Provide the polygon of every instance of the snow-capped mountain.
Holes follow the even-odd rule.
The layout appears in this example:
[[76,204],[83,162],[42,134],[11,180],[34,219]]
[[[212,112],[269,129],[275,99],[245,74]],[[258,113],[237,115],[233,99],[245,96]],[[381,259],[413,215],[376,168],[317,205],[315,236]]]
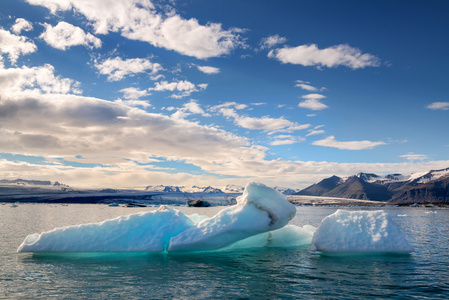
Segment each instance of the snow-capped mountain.
[[173,186],[158,185],[154,186],[147,186],[145,190],[149,192],[153,192],[174,193],[224,193],[220,189],[209,186],[205,187],[194,186],[190,187],[180,186]]
[[336,197],[358,199],[368,200],[387,201],[398,203],[419,202],[449,202],[449,168],[444,169],[413,173],[408,175],[396,174],[391,174],[384,176],[380,176],[370,173],[360,173],[356,175],[345,178],[333,176],[300,191],[298,195],[306,195]]

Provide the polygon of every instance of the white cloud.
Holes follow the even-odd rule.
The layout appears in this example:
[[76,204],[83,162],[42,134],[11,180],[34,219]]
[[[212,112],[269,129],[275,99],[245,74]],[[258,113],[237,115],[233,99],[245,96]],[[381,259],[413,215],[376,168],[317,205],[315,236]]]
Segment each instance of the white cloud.
[[[310,124],[300,124],[287,120],[282,117],[278,118],[273,118],[265,116],[259,118],[239,115],[234,109],[227,107],[222,105],[220,109],[216,107],[211,110],[218,110],[223,116],[228,117],[234,119],[235,124],[241,127],[254,130],[261,130],[273,133],[276,132],[289,132],[298,130],[302,130],[310,127]],[[227,106],[232,106],[232,103],[226,103],[223,105],[230,104]]]
[[420,161],[428,159],[429,157],[425,155],[420,154],[408,153],[409,154],[401,155],[399,156],[402,158],[404,158],[408,160],[409,161]]
[[207,84],[200,84],[196,85],[186,80],[171,82],[166,81],[156,82],[154,88],[150,88],[147,90],[161,92],[166,91],[177,92],[170,97],[174,98],[181,98],[189,96],[194,92],[199,92],[197,91],[203,90],[207,88]]
[[260,48],[261,50],[265,49],[269,49],[279,44],[282,44],[286,42],[288,40],[284,37],[282,37],[278,35],[274,35],[262,39],[260,43]]
[[128,87],[130,88],[126,88],[119,91],[123,93],[125,99],[135,99],[133,100],[139,99],[148,95],[150,94],[145,90],[141,90],[137,88],[133,87]]
[[121,1],[101,0],[92,1],[88,0],[26,0],[31,4],[47,7],[52,13],[74,9],[78,13],[84,15],[93,25],[97,34],[106,34],[110,31],[120,32],[125,38],[147,42],[153,46],[175,51],[184,55],[192,56],[201,59],[220,56],[228,54],[237,47],[245,45],[239,35],[242,29],[235,29],[223,30],[219,23],[209,23],[203,26],[195,19],[184,19],[177,15],[173,9],[160,13],[156,11],[156,6],[148,0],[125,0]]
[[14,95],[21,94],[24,92],[28,93],[49,94],[66,94],[70,93],[79,94],[81,93],[80,87],[80,83],[71,79],[54,75],[55,68],[47,63],[45,65],[37,67],[7,68],[9,69],[0,68],[0,88],[1,92],[0,96],[4,96],[13,97]]
[[323,130],[309,130],[309,133],[305,136],[309,136],[323,134],[326,132]]
[[289,135],[280,135],[273,137],[276,139],[269,144],[273,146],[284,145],[288,145],[298,143],[304,141],[305,139],[301,137]]
[[347,150],[358,150],[371,149],[377,146],[381,145],[385,145],[386,143],[381,141],[375,142],[366,140],[358,141],[348,141],[344,142],[335,140],[335,136],[330,136],[326,138],[325,139],[316,141],[311,144],[315,145],[329,147]]
[[306,83],[302,81],[298,80],[296,85],[295,86],[295,87],[299,87],[304,90],[306,90],[310,92],[315,92],[319,90],[317,88],[313,86],[308,83]]
[[198,103],[197,101],[192,99],[190,102],[184,104],[182,108],[178,110],[173,114],[171,116],[172,119],[184,119],[184,118],[193,114],[199,114],[206,117],[210,117],[210,114],[206,113],[201,107]]
[[319,49],[314,43],[309,45],[303,45],[296,47],[288,47],[272,50],[269,52],[268,57],[275,58],[283,63],[288,63],[306,66],[329,67],[345,66],[354,69],[369,67],[375,67],[380,65],[379,60],[376,56],[369,54],[363,54],[359,49],[350,47],[349,45],[338,45],[323,49]]
[[199,70],[204,73],[207,74],[218,74],[220,71],[220,69],[215,67],[209,66],[197,66],[198,70]]
[[22,18],[17,18],[14,25],[11,28],[12,32],[16,33],[14,34],[19,34],[23,31],[31,31],[33,28],[33,24],[28,21]]
[[[124,100],[118,99],[113,102],[115,103],[123,105],[130,107],[140,107],[138,106],[145,108],[151,107],[152,105],[146,101],[142,100]],[[127,118],[125,117],[118,117],[121,118]]]
[[62,21],[55,26],[54,27],[46,23],[44,24],[45,30],[40,36],[46,43],[53,47],[61,50],[65,50],[73,46],[82,45],[91,48],[100,48],[102,43],[100,39],[96,37],[89,33],[86,34],[82,29],[66,22]]
[[302,96],[303,99],[307,99],[298,104],[299,107],[305,108],[313,110],[322,110],[328,108],[328,106],[319,101],[322,99],[327,98],[323,95],[319,94],[310,94]]
[[12,64],[15,64],[20,56],[32,53],[36,51],[37,49],[36,45],[26,37],[12,34],[8,31],[4,30],[0,28],[0,54],[4,54],[8,55],[8,57]]
[[435,102],[427,106],[428,109],[435,110],[449,110],[449,102]]
[[162,66],[158,63],[153,63],[148,59],[140,58],[136,58],[128,59],[124,60],[119,57],[116,57],[112,59],[107,59],[100,63],[95,62],[95,66],[102,75],[108,75],[108,81],[118,81],[122,79],[127,76],[132,76],[139,73],[143,73],[147,72],[151,75],[156,75],[161,69],[162,71]]

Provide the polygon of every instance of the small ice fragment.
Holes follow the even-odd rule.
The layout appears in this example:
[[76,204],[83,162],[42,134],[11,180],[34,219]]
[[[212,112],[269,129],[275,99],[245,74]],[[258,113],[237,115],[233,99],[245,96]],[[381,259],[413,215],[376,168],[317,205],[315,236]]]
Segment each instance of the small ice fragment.
[[353,211],[337,210],[335,213],[323,219],[312,239],[311,250],[332,253],[353,253],[357,252],[368,253],[374,252],[389,253],[409,253],[413,251],[412,247],[407,241],[397,226],[384,211]]

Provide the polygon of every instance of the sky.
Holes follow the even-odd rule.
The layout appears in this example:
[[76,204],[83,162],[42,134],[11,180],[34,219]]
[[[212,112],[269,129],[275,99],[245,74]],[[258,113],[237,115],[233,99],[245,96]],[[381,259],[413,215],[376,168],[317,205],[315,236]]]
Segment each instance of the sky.
[[363,172],[385,175],[391,173],[405,174],[449,167],[449,1],[389,0],[372,1],[294,0],[265,1],[261,0],[159,0],[1,0],[0,8],[0,179],[39,179],[57,181],[76,187],[142,188],[149,185],[209,186],[244,185],[249,181],[300,189],[332,175],[348,176]]

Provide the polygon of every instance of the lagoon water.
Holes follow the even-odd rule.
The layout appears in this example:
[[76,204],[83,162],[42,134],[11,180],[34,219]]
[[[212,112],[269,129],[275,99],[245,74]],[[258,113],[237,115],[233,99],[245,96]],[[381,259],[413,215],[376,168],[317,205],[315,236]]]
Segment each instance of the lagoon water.
[[[404,299],[408,298],[427,299],[449,299],[449,209],[382,207],[398,226],[415,250],[411,255],[365,255],[337,257],[324,256],[310,251],[309,247],[248,249],[243,251],[213,252],[173,254],[122,253],[46,254],[16,253],[17,248],[28,234],[52,230],[56,227],[96,222],[142,211],[154,210],[158,207],[136,208],[110,207],[103,205],[78,205],[20,204],[14,208],[8,204],[0,206],[0,299],[210,299],[357,299],[378,298]],[[324,207],[298,207],[296,216],[290,224],[318,226],[323,218],[335,212],[338,208]],[[224,207],[198,208],[176,207],[188,215],[195,213],[212,216]],[[375,208],[347,208],[351,210],[370,209]]]

